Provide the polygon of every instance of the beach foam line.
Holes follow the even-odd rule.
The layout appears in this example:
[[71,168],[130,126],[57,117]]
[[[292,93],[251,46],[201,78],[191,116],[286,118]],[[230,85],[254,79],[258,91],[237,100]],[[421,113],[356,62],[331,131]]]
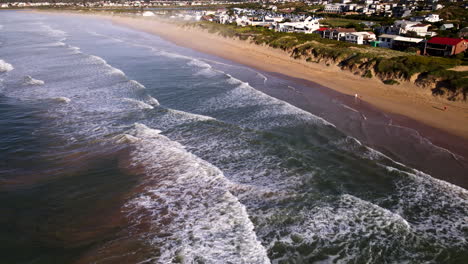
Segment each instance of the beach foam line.
[[109,64],[102,58],[98,56],[92,55],[88,55],[88,56],[93,63],[97,64],[101,64],[105,66],[109,69],[109,72],[107,72],[111,75],[120,75],[126,77],[126,74],[121,70],[112,66]]
[[152,129],[142,124],[136,123],[126,136],[120,138],[126,142],[131,142],[136,148],[131,154],[132,158],[132,166],[143,168],[145,172],[137,194],[125,205],[124,210],[128,218],[137,225],[151,226],[148,230],[141,234],[142,238],[149,244],[160,249],[161,254],[157,262],[168,263],[178,259],[182,259],[187,262],[202,261],[208,263],[270,263],[266,249],[262,246],[255,233],[253,225],[244,206],[228,190],[229,182],[218,168],[185,150],[184,146],[162,135],[160,130]]
[[45,29],[48,34],[54,37],[62,37],[67,35],[67,33],[66,32],[61,30],[55,29],[48,25],[42,23],[41,27]]
[[387,126],[390,126],[395,127],[411,131],[414,134],[422,140],[423,140],[428,144],[443,152],[445,152],[452,156],[453,159],[457,161],[464,160],[464,157],[461,156],[455,153],[454,153],[447,149],[434,144],[427,138],[422,136],[417,130],[407,127],[395,125],[394,126],[393,121],[391,118]]
[[277,109],[283,111],[277,111],[276,114],[293,114],[299,117],[304,117],[310,121],[319,122],[323,124],[328,126],[335,127],[334,125],[323,118],[315,115],[307,111],[301,109],[285,101],[276,98],[266,94],[258,90],[251,86],[248,82],[244,82],[238,79],[233,77],[230,75],[225,75],[228,77],[227,80],[228,83],[234,83],[238,82],[240,84],[234,89],[238,89],[241,91],[246,91],[251,94],[255,97],[269,105],[275,105],[281,109]]
[[237,65],[229,64],[221,62],[204,58],[200,60],[206,61],[217,64],[230,67],[238,68],[247,70],[255,73],[262,78],[265,86],[268,80],[268,77],[256,70],[247,66]]
[[0,59],[0,73],[3,72],[8,72],[14,69],[14,68],[11,64],[4,61],[5,60]]

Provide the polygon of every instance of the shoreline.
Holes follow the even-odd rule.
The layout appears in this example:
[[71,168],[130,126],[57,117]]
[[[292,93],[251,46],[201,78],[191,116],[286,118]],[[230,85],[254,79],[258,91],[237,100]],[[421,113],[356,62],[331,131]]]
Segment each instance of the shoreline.
[[[433,96],[429,89],[424,89],[410,83],[405,83],[397,86],[387,85],[376,79],[366,79],[334,66],[327,66],[320,64],[307,62],[291,58],[289,54],[279,49],[258,45],[241,40],[226,38],[196,29],[186,29],[179,26],[158,20],[106,15],[91,15],[112,21],[113,23],[157,35],[180,46],[190,48],[200,52],[216,56],[263,71],[276,73],[312,82],[347,95],[358,94],[361,100],[371,104],[384,112],[402,115],[468,140],[468,103],[462,102],[452,102]],[[447,106],[448,111],[443,111],[444,106]]]
[[[345,102],[354,103],[354,93],[358,93],[363,104],[360,110],[380,113],[389,118],[392,127],[404,127],[421,136],[421,140],[428,139],[432,145],[443,149],[454,159],[445,165],[452,164],[459,168],[439,169],[437,158],[429,157],[424,163],[416,164],[408,164],[420,170],[424,170],[437,178],[445,180],[468,189],[468,178],[465,177],[463,168],[468,168],[468,104],[461,102],[449,102],[443,99],[432,96],[429,91],[408,83],[397,86],[386,85],[375,79],[365,79],[334,66],[330,66],[293,59],[285,52],[279,49],[257,45],[245,41],[223,37],[197,29],[187,28],[152,18],[148,19],[140,17],[116,16],[109,14],[85,14],[69,13],[78,16],[87,16],[105,19],[118,25],[156,35],[177,45],[222,58],[273,75],[301,83],[311,91],[316,89],[328,94]],[[365,143],[369,146],[392,153],[391,149],[398,149],[397,145],[403,142],[396,139],[379,137],[377,141],[372,139]],[[424,152],[414,150],[396,157],[404,161],[413,154],[420,155]],[[447,111],[441,111],[445,105],[449,106]],[[457,156],[461,156],[463,160],[459,161]],[[307,111],[307,106],[302,108]],[[344,133],[350,132],[343,129]]]

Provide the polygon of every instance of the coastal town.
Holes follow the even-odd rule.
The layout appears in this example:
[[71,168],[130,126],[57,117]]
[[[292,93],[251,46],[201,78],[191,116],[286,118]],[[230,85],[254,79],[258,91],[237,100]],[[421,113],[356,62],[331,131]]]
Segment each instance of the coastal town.
[[318,0],[297,2],[280,0],[282,1],[249,1],[241,2],[219,1],[89,1],[77,2],[73,1],[61,2],[9,2],[0,4],[0,8],[30,8],[63,7],[109,9],[137,10],[142,16],[150,16],[161,15],[186,21],[208,21],[223,24],[232,24],[242,27],[250,26],[255,27],[263,27],[277,32],[317,34],[326,39],[397,50],[414,52],[418,54],[449,57],[464,53],[468,47],[468,23],[467,19],[468,5],[465,1],[450,0],[446,1],[430,0],[419,1],[415,0],[388,1],[382,0]]

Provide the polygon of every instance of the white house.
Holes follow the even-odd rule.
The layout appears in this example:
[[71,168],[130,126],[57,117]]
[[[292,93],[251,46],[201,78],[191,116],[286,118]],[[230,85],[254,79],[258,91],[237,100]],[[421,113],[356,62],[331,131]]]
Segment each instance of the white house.
[[292,22],[278,23],[276,29],[277,27],[277,31],[284,32],[293,32],[306,33],[310,34],[314,32],[316,30],[320,28],[320,26],[319,22],[320,18],[313,18],[309,16],[309,17],[304,20],[305,21],[296,22]]
[[383,34],[378,37],[379,45],[379,47],[388,48],[392,48],[393,42],[395,38],[399,37],[400,36],[396,35]]
[[352,43],[354,43],[360,45],[367,43],[368,43],[371,41],[376,40],[376,36],[374,33],[370,32],[353,32],[349,33],[346,33],[345,38],[346,41]]
[[378,37],[379,44],[379,47],[388,48],[398,48],[395,44],[400,44],[400,45],[397,46],[402,46],[401,44],[418,44],[425,40],[421,38],[412,38],[393,35],[384,34]]
[[339,13],[343,11],[343,8],[347,5],[341,4],[327,4],[326,6],[325,4],[324,11],[326,13]]
[[442,21],[442,19],[440,19],[438,14],[432,14],[428,15],[425,19],[425,21],[433,23],[436,22]]
[[403,20],[398,20],[394,22],[394,28],[396,28],[397,29],[395,33],[400,34],[405,34],[411,31],[416,33],[419,36],[423,36],[430,35],[428,32],[429,24],[423,24],[419,22],[415,22]]
[[441,30],[445,30],[454,28],[454,25],[452,24],[443,24],[440,28]]

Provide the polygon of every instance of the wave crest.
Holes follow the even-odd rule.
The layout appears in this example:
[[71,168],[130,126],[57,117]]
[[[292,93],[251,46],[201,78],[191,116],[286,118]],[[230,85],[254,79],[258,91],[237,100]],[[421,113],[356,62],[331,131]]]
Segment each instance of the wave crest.
[[5,61],[0,59],[0,72],[8,72],[14,69],[14,67],[9,63],[5,62]]

